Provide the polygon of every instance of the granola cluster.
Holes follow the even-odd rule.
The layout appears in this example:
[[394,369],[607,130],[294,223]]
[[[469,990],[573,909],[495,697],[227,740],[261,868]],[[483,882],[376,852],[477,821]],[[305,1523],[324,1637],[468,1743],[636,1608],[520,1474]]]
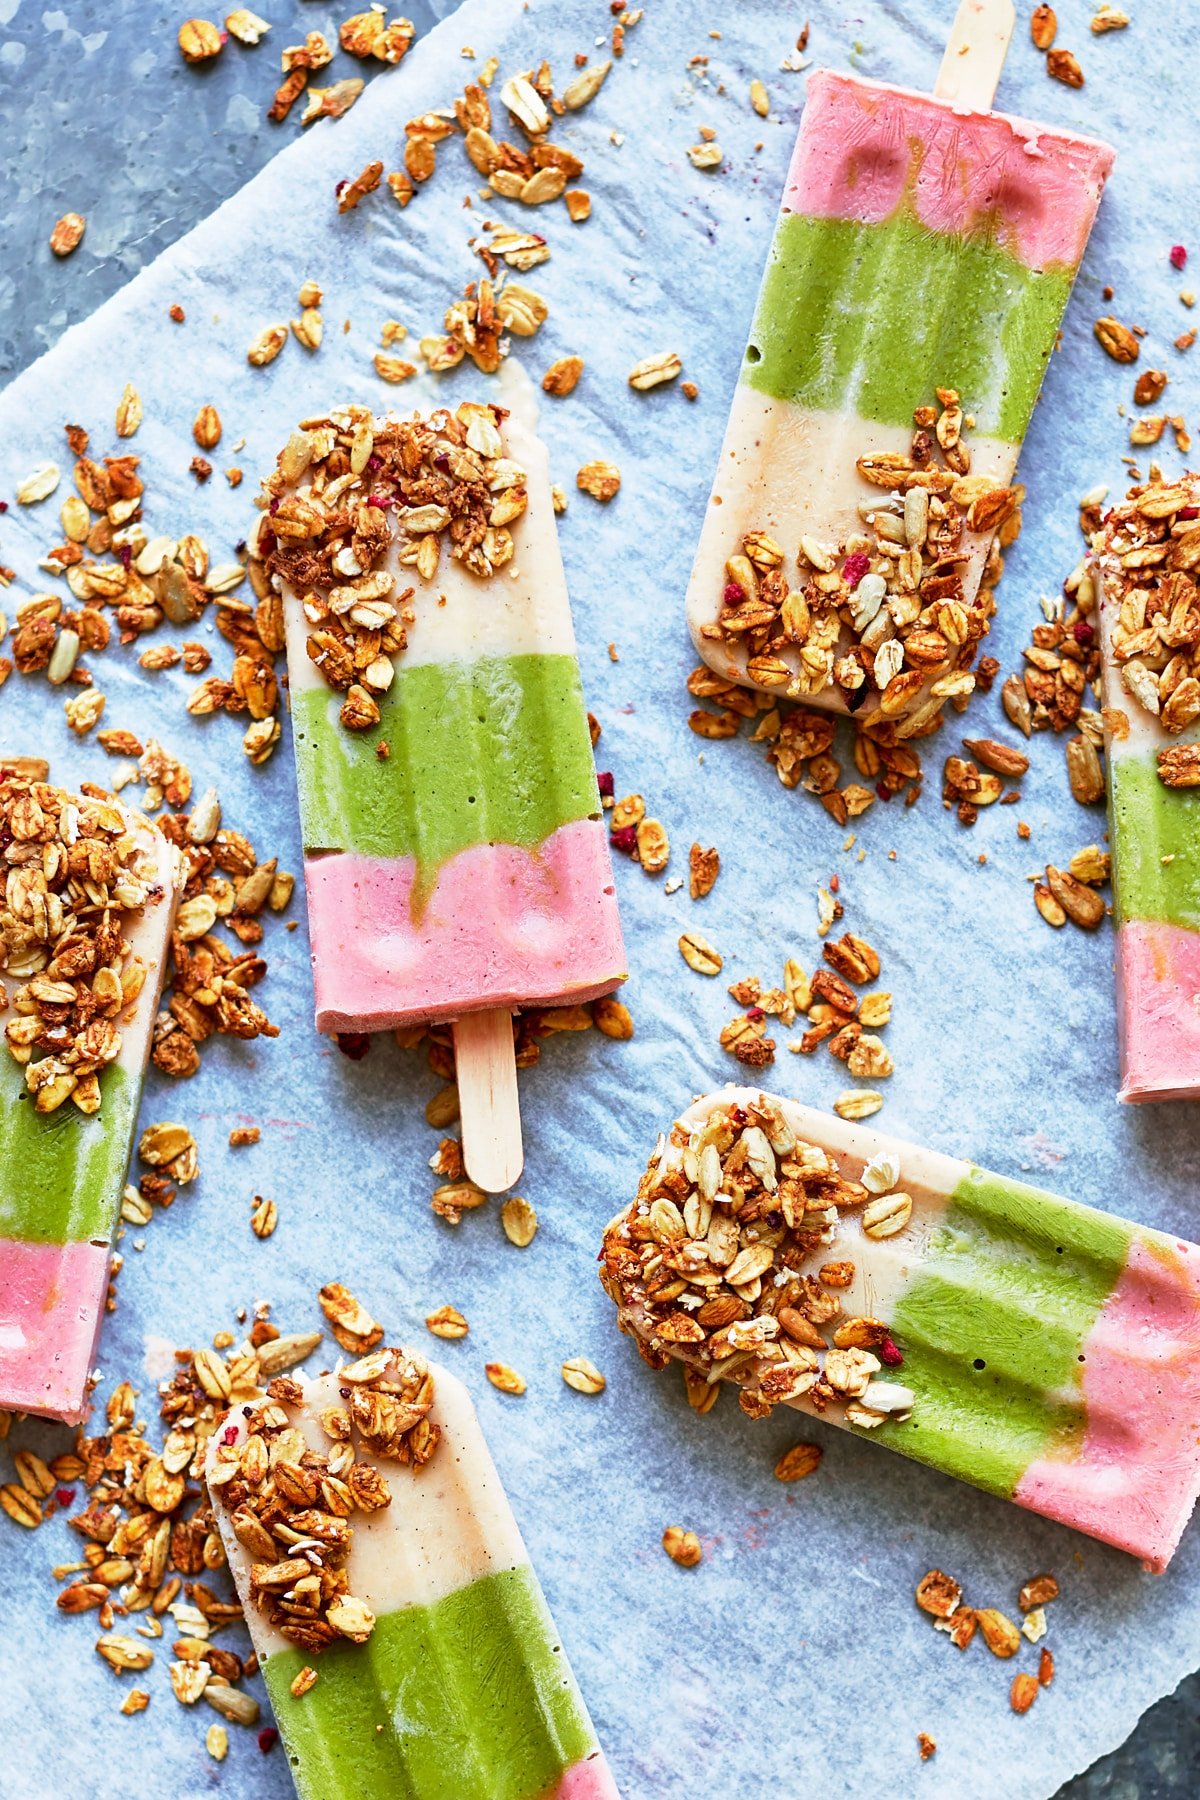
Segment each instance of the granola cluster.
[[[257,1659],[219,1646],[212,1639],[243,1619],[237,1600],[225,1599],[209,1580],[226,1561],[202,1478],[208,1441],[229,1407],[261,1400],[263,1385],[304,1360],[321,1343],[319,1332],[281,1336],[263,1304],[241,1340],[226,1330],[215,1335],[212,1347],[176,1351],[176,1372],[159,1387],[160,1429],[157,1448],[139,1416],[138,1394],[128,1380],[114,1386],[98,1433],[77,1432],[72,1447],[45,1461],[27,1448],[14,1452],[15,1480],[0,1487],[0,1506],[13,1523],[33,1531],[64,1511],[70,1528],[82,1542],[80,1558],[56,1565],[57,1607],[64,1614],[93,1616],[101,1629],[95,1651],[116,1672],[145,1675],[162,1655],[164,1627],[173,1633],[168,1671],[172,1691],[182,1705],[203,1700],[219,1720],[247,1728],[259,1724],[260,1708],[253,1694],[237,1684],[257,1671]],[[134,1715],[150,1705],[151,1692],[136,1685],[123,1693],[121,1712]],[[225,1753],[225,1725],[213,1723],[207,1741],[214,1756]],[[8,1437],[14,1416],[0,1409],[0,1440]]]
[[736,1381],[741,1408],[752,1417],[765,1417],[776,1403],[800,1399],[821,1412],[832,1402],[844,1405],[847,1423],[868,1428],[910,1413],[914,1397],[910,1389],[876,1375],[904,1361],[883,1320],[844,1315],[839,1293],[854,1281],[854,1263],[828,1260],[812,1270],[807,1266],[834,1240],[842,1212],[859,1212],[866,1237],[897,1236],[911,1217],[912,1197],[895,1189],[900,1171],[889,1158],[878,1158],[863,1171],[863,1181],[849,1180],[825,1149],[797,1138],[776,1102],[759,1093],[751,1102],[719,1104],[694,1128],[679,1121],[658,1145],[632,1207],[609,1227],[603,1243],[601,1280],[644,1359],[658,1369],[674,1358],[682,1359],[693,1405],[706,1412],[720,1380]]
[[881,496],[859,506],[865,530],[837,547],[806,535],[790,570],[787,551],[762,530],[751,530],[725,565],[721,613],[701,634],[744,651],[748,679],[790,701],[812,700],[836,688],[862,729],[880,732],[889,745],[932,731],[947,701],[964,702],[976,684],[970,668],[995,606],[987,585],[967,604],[962,572],[974,540],[995,538],[1016,517],[1021,491],[970,474],[970,457],[962,437],[964,416],[955,390],[938,389],[940,409],[919,407],[910,452],[866,455],[857,459],[858,472]]
[[420,1468],[434,1455],[441,1433],[428,1417],[433,1403],[434,1379],[422,1359],[406,1351],[381,1347],[338,1371],[338,1383],[347,1405],[327,1405],[319,1414],[320,1428],[331,1443],[328,1452],[312,1450],[300,1429],[289,1421],[289,1410],[305,1404],[305,1390],[294,1379],[277,1378],[246,1415],[247,1435],[239,1444],[237,1426],[227,1427],[207,1469],[208,1486],[229,1516],[231,1530],[250,1557],[249,1584],[254,1603],[276,1630],[314,1654],[341,1637],[364,1643],[375,1626],[374,1614],[350,1591],[347,1569],[353,1542],[353,1514],[377,1512],[391,1503],[388,1482],[373,1462],[358,1460],[358,1452]]
[[[1164,732],[1175,737],[1200,721],[1200,475],[1189,474],[1174,482],[1159,481],[1132,487],[1125,504],[1109,512],[1096,544],[1108,604],[1113,609],[1109,631],[1110,651],[1131,702],[1156,719]],[[1159,776],[1167,787],[1200,786],[1200,743],[1182,743],[1164,746],[1158,753]],[[1122,736],[1128,722],[1117,708],[1105,718],[1115,736]]]
[[379,722],[377,696],[388,690],[415,614],[410,604],[416,587],[397,591],[395,568],[415,570],[425,582],[434,579],[444,548],[474,574],[485,580],[511,560],[514,544],[508,528],[528,505],[524,470],[504,453],[502,408],[465,402],[453,412],[443,409],[405,420],[376,418],[369,409],[349,406],[302,423],[279,455],[277,470],[264,485],[264,508],[252,552],[277,590],[285,585],[299,597],[307,624],[306,651],[329,685],[346,696],[340,715],[348,729],[364,729]]
[[25,1082],[39,1113],[52,1113],[69,1098],[85,1115],[97,1112],[101,1103],[100,1073],[121,1053],[121,1022],[140,995],[148,970],[127,936],[131,921],[152,905],[168,903],[160,872],[127,814],[105,791],[85,783],[78,797],[43,782],[0,772],[0,834],[5,870],[5,891],[0,911],[0,973],[18,982],[11,996],[0,982],[0,1003],[14,1011],[4,1030],[8,1053],[25,1068]]

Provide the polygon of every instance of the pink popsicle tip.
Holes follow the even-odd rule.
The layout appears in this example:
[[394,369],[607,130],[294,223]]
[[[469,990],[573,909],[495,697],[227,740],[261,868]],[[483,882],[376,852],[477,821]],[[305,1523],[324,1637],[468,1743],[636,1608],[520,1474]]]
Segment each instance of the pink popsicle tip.
[[1182,270],[1187,263],[1188,255],[1186,247],[1181,244],[1176,244],[1170,249],[1169,258],[1171,265],[1178,270]]
[[870,567],[869,557],[863,551],[849,554],[843,566],[843,574],[851,590],[855,590]]
[[351,1060],[356,1062],[366,1057],[370,1049],[370,1036],[365,1032],[343,1032],[335,1034],[335,1043],[340,1052]]

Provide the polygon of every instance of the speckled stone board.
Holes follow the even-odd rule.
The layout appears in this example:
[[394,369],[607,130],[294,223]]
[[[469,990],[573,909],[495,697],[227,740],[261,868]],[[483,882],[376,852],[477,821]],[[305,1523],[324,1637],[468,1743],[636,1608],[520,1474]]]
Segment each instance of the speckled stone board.
[[[862,863],[808,794],[785,792],[751,743],[701,745],[687,734],[682,592],[805,86],[779,68],[805,13],[765,3],[705,13],[679,0],[651,0],[622,68],[565,139],[585,153],[597,216],[576,242],[555,215],[553,261],[529,280],[551,303],[544,333],[515,351],[535,377],[556,356],[582,350],[590,368],[575,400],[543,409],[555,475],[572,493],[561,531],[589,702],[605,725],[599,755],[623,792],[638,787],[670,828],[676,873],[693,835],[721,845],[727,867],[703,911],[623,862],[616,872],[631,954],[634,1043],[556,1038],[524,1081],[529,1196],[543,1223],[530,1251],[506,1245],[492,1206],[452,1230],[430,1217],[425,1064],[385,1043],[353,1065],[313,1038],[306,936],[270,927],[263,1004],[283,1030],[277,1043],[213,1045],[192,1085],[151,1077],[142,1119],[184,1118],[200,1140],[202,1177],[132,1245],[100,1351],[106,1383],[131,1373],[150,1419],[163,1345],[199,1341],[265,1295],[285,1329],[319,1324],[312,1289],[338,1274],[399,1334],[421,1339],[428,1307],[452,1300],[472,1319],[470,1339],[441,1348],[470,1386],[626,1800],[731,1800],[804,1783],[823,1796],[1039,1796],[1138,1724],[1127,1744],[1062,1790],[1076,1799],[1176,1800],[1199,1791],[1194,1681],[1144,1714],[1200,1657],[1192,1596],[1200,1571],[1197,1525],[1160,1582],[1116,1554],[817,1426],[826,1454],[818,1479],[785,1491],[770,1474],[795,1425],[746,1421],[728,1399],[704,1422],[617,1337],[591,1265],[603,1222],[630,1193],[654,1134],[692,1095],[735,1072],[715,1038],[733,1004],[679,963],[674,938],[690,924],[722,945],[731,979],[816,955],[814,891],[837,868],[851,924],[880,947],[896,999],[893,1076],[880,1125],[1197,1238],[1197,1130],[1188,1107],[1117,1111],[1109,937],[1052,936],[1032,910],[1027,871],[1103,833],[1102,819],[1071,810],[1058,742],[1038,740],[1020,814],[1035,826],[1030,847],[1015,843],[1015,809],[993,808],[969,834],[940,810],[934,748],[924,799],[910,814],[879,806],[858,825]],[[604,3],[477,3],[349,114],[165,262],[0,401],[0,496],[37,460],[66,459],[58,424],[82,416],[103,440],[124,380],[142,381],[151,529],[202,529],[223,561],[245,531],[250,491],[294,418],[340,391],[388,402],[369,365],[382,316],[423,329],[481,265],[467,251],[462,154],[405,215],[380,205],[340,223],[302,220],[305,264],[356,326],[306,363],[293,343],[275,368],[248,378],[243,345],[267,316],[294,308],[294,279],[271,268],[273,199],[298,193],[330,212],[333,181],[399,144],[405,119],[461,86],[463,40],[519,69],[548,54],[557,74],[610,27]],[[264,123],[282,45],[337,20],[326,4],[261,5],[273,34],[201,71],[181,66],[174,37],[185,12],[115,3],[60,11],[0,0],[0,121],[8,153],[0,170],[0,356],[13,376],[301,135]],[[1081,93],[1048,81],[1021,20],[997,103],[1111,139],[1120,156],[1021,467],[1031,494],[991,647],[1009,671],[1080,549],[1073,501],[1097,480],[1119,485],[1131,375],[1104,359],[1090,332],[1103,310],[1148,328],[1143,363],[1171,369],[1170,411],[1195,413],[1198,368],[1169,347],[1189,321],[1166,250],[1188,236],[1200,44],[1192,13],[1142,4],[1128,32],[1092,38],[1089,5],[1062,5],[1062,40],[1084,64]],[[287,1766],[238,1731],[220,1768],[204,1755],[202,1716],[178,1709],[159,1658],[146,1715],[120,1717],[121,1685],[92,1652],[93,1622],[55,1614],[48,1567],[78,1547],[60,1519],[27,1536],[0,1519],[7,1617],[0,1638],[0,1794],[6,1799],[288,1800]],[[289,742],[261,772],[243,764],[237,722],[184,720],[182,674],[144,680],[130,652],[96,660],[112,722],[162,737],[265,850],[299,867]],[[1051,1624],[1060,1677],[1028,1720],[1008,1715],[1006,1669],[933,1638],[911,1605],[912,1582],[937,1561],[1001,1604],[1035,1567],[1054,1565],[1065,1589]],[[869,0],[855,9],[813,5],[811,55],[832,66],[928,87],[952,5]],[[103,779],[112,763],[71,736],[43,684],[12,678],[0,696],[0,753],[45,744],[59,774]],[[191,484],[189,421],[213,397],[248,441],[243,497]],[[638,356],[677,347],[701,395],[627,393],[624,376]],[[0,522],[0,556],[33,588],[57,498],[45,514]],[[826,1106],[845,1081],[837,1064],[780,1057],[779,1087]],[[597,454],[622,465],[623,494],[605,511],[572,488],[573,470]],[[702,1533],[705,1563],[679,1571],[657,1549],[662,1526],[678,1520]],[[595,1402],[562,1388],[559,1361],[588,1354],[610,1380]],[[52,222],[69,208],[89,217],[83,247],[61,264],[45,248]],[[705,123],[718,128],[727,164],[715,179],[691,168],[685,150]],[[487,1387],[484,1357],[516,1362],[531,1384],[519,1402]],[[52,1454],[66,1434],[24,1425],[0,1451],[0,1480],[22,1442]],[[250,1194],[277,1199],[281,1224],[264,1244],[248,1231]],[[240,1163],[225,1150],[228,1129],[253,1118],[264,1141]],[[966,729],[1005,735],[997,695],[973,703]],[[167,299],[188,297],[188,335],[164,339]],[[772,113],[758,121],[743,98],[752,75],[767,81]],[[916,1764],[919,1728],[940,1740],[933,1763]]]

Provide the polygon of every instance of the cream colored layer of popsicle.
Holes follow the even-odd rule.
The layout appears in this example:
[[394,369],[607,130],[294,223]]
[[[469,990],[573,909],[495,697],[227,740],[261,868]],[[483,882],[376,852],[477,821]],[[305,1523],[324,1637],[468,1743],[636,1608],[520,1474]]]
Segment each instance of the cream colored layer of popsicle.
[[[409,1605],[427,1605],[442,1599],[481,1577],[528,1565],[528,1556],[469,1396],[462,1383],[439,1367],[435,1371],[435,1397],[430,1417],[443,1434],[432,1460],[418,1471],[386,1461],[380,1464],[393,1496],[389,1506],[375,1513],[353,1513],[353,1546],[346,1566],[352,1592],[379,1617]],[[235,1537],[217,1488],[213,1490],[214,1510],[230,1566],[256,1649],[263,1656],[292,1647],[253,1605],[250,1586],[252,1559]],[[298,1427],[312,1448],[327,1453],[332,1446],[317,1420],[322,1408],[343,1405],[336,1371],[309,1380],[299,1377],[305,1390],[304,1406],[288,1409],[289,1423]],[[236,1444],[245,1440],[245,1420],[235,1408],[223,1429],[237,1429]],[[210,1446],[210,1463],[224,1432],[219,1429]]]
[[140,915],[127,923],[126,932],[133,953],[141,958],[147,969],[145,984],[135,1003],[120,1017],[121,1049],[114,1061],[140,1081],[149,1060],[153,1030],[166,973],[174,915],[185,881],[185,871],[180,853],[147,818],[124,807],[138,841],[155,865],[165,896],[156,903],[148,903]]
[[[510,526],[515,548],[512,562],[486,583],[444,550],[435,576],[426,582],[414,567],[400,566],[395,541],[381,566],[394,572],[396,596],[413,586],[417,591],[406,605],[413,617],[398,667],[405,670],[422,664],[468,661],[481,657],[550,654],[574,655],[575,645],[569,601],[555,524],[547,451],[536,432],[538,408],[529,377],[511,361],[504,363],[498,383],[498,404],[511,410],[503,425],[506,455],[526,469],[528,502],[525,513]],[[342,696],[332,693],[305,650],[307,628],[298,595],[284,591],[289,677],[292,690],[319,687],[329,692],[334,728]]]
[[[795,556],[801,537],[808,534],[831,548],[869,530],[857,508],[886,502],[887,492],[871,486],[857,473],[856,458],[866,455],[911,453],[913,428],[865,421],[854,415],[815,410],[771,397],[740,382],[735,391],[712,494],[706,512],[687,595],[687,618],[694,645],[707,664],[723,677],[765,692],[779,693],[747,675],[745,650],[722,639],[703,636],[703,627],[714,625],[721,611],[727,559],[741,550],[745,533],[763,529],[780,543],[789,559]],[[971,434],[971,473],[1007,487],[1015,470],[1020,445]],[[963,590],[966,605],[974,602],[993,535],[964,534]],[[817,695],[805,696],[803,704],[844,713],[848,710],[844,691],[832,683]],[[782,660],[798,669],[798,651],[787,651]]]

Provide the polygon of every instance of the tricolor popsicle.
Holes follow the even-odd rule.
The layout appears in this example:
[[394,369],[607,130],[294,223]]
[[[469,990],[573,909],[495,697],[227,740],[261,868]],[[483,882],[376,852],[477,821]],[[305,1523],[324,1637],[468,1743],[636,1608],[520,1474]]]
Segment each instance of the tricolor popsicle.
[[1200,756],[1200,474],[1170,482],[1134,487],[1126,502],[1110,511],[1095,542],[1093,569],[1098,579],[1103,693],[1117,949],[1118,1016],[1121,1034],[1121,1099],[1135,1102],[1200,1096]]
[[206,1471],[219,1525],[301,1800],[618,1800],[616,1791],[466,1391],[456,1379],[406,1351],[382,1349],[315,1381],[272,1383],[273,1398],[236,1410],[211,1441]]
[[[1105,145],[999,113],[956,89],[963,72],[952,41],[933,97],[827,70],[810,74],[803,116],[690,582],[686,609],[695,646],[717,676],[822,708],[856,713],[859,724],[913,737],[929,728],[946,699],[961,699],[973,686],[970,666],[993,609],[984,571],[993,539],[1013,513],[1015,465],[1114,155]],[[979,53],[999,75],[1007,33]],[[962,16],[990,8],[967,0]]]
[[181,876],[177,851],[148,823],[96,789],[81,795],[0,772],[0,831],[6,886],[0,910],[0,968],[10,1005],[0,1057],[0,1152],[6,1177],[0,1188],[0,1405],[76,1422],[82,1417],[107,1285],[110,1247],[133,1141],[141,1090]]
[[[450,1019],[473,1046],[482,1035],[515,1099],[510,1013],[521,1006],[581,1002],[608,992],[625,978],[624,953],[554,519],[546,454],[535,434],[529,385],[513,375],[503,387],[504,411],[477,404],[399,422],[350,407],[304,426],[283,451],[257,545],[283,594],[319,1030],[362,1031]],[[464,1144],[470,1165],[476,1149],[464,1106]]]
[[601,1278],[626,1329],[654,1367],[681,1357],[696,1384],[732,1378],[753,1417],[781,1401],[850,1429],[869,1430],[894,1450],[1128,1551],[1158,1572],[1170,1561],[1200,1490],[1200,1247],[753,1089],[729,1088],[695,1102],[657,1147],[636,1199],[605,1234]]

